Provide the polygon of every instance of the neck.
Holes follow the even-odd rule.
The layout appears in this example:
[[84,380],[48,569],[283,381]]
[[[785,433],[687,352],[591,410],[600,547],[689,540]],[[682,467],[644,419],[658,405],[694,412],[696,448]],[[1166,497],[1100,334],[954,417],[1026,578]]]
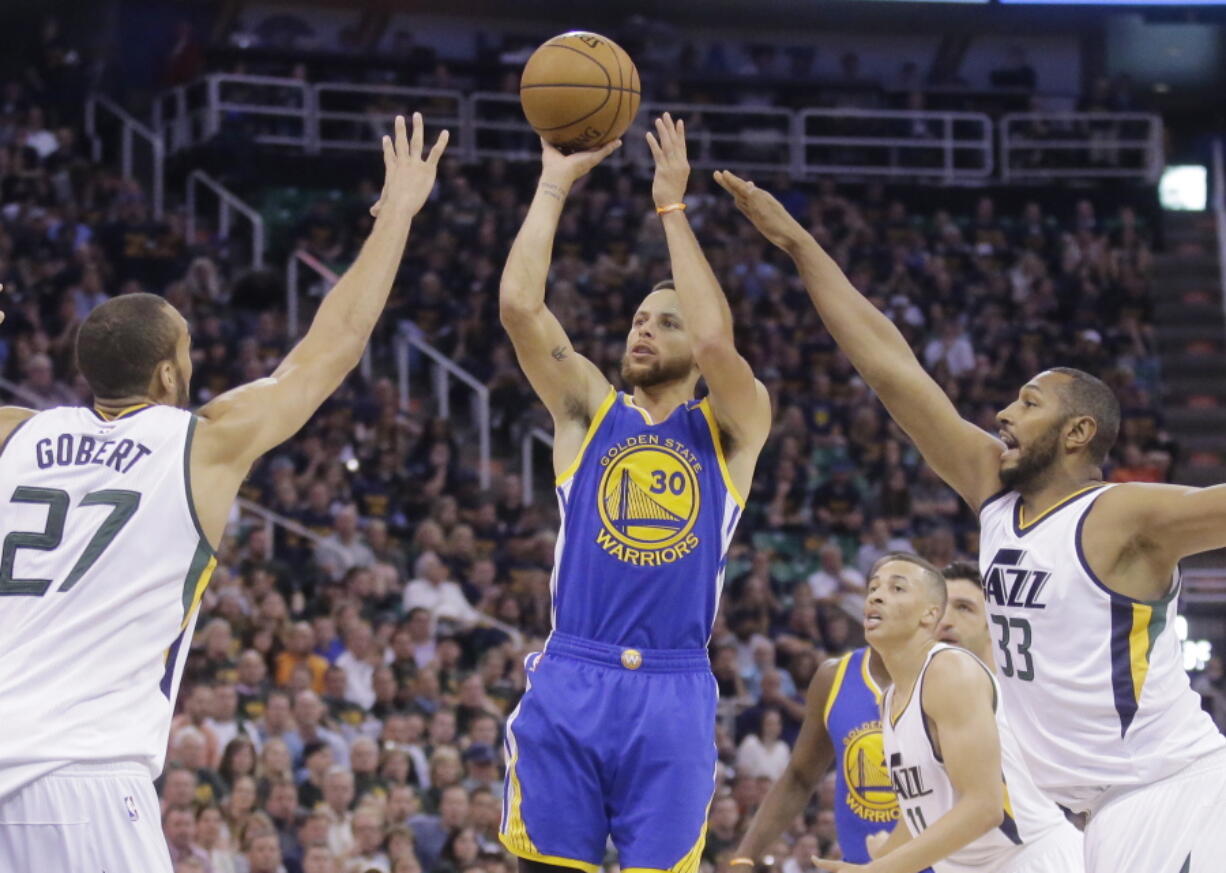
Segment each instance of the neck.
[[132,409],[145,406],[156,405],[157,401],[146,395],[133,395],[125,397],[100,399],[95,397],[94,407],[99,413],[108,416],[117,416]]
[[1101,472],[1097,467],[1083,467],[1073,470],[1053,469],[1050,474],[1042,477],[1034,483],[1018,489],[1027,515],[1031,519],[1045,512],[1072,494],[1093,485],[1103,483]]
[[648,412],[654,423],[661,423],[678,407],[694,398],[694,384],[687,380],[660,384],[647,388],[636,386],[633,393],[634,403]]
[[874,649],[879,653],[892,682],[896,686],[895,700],[905,700],[910,694],[923,665],[926,654],[937,641],[926,629],[920,628],[912,637],[893,646],[888,645]]
[[891,682],[890,675],[880,654],[876,649],[869,647],[868,652],[868,670],[870,675],[877,683],[878,687],[882,689]]

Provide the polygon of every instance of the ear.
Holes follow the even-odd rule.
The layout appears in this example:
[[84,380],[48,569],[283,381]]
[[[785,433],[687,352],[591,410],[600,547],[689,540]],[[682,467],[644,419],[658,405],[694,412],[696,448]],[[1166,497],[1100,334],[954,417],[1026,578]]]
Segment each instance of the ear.
[[1083,450],[1087,448],[1097,434],[1097,421],[1091,416],[1083,415],[1071,418],[1065,425],[1065,433],[1064,442],[1067,449],[1074,450]]

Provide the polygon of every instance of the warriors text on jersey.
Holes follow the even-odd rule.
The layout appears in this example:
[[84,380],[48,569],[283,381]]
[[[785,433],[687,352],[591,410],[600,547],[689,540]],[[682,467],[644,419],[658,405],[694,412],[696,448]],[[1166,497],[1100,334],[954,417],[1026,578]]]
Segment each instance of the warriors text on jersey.
[[870,862],[865,841],[869,835],[893,827],[898,818],[898,806],[890,780],[882,742],[880,711],[881,692],[869,671],[869,649],[860,648],[844,656],[839,662],[823,715],[835,758],[835,816],[838,839],[845,861],[861,864]]
[[[990,670],[968,651],[938,642],[929,651],[910,696],[898,718],[892,718],[895,687],[891,685],[886,691],[882,707],[883,740],[891,778],[905,824],[915,837],[951,810],[958,798],[945,768],[943,757],[934,746],[922,707],[924,676],[935,655],[950,651],[941,657],[970,657],[991,676]],[[1027,773],[1014,736],[998,699],[992,700],[1000,736],[1002,773],[1001,786],[1004,817],[1001,825],[934,865],[937,873],[960,873],[964,871],[994,871],[1004,868],[1023,848],[1060,828],[1071,828],[1056,805],[1039,791]],[[994,698],[998,697],[996,679],[992,677]]]
[[562,518],[552,582],[554,630],[571,636],[609,644],[658,649],[696,649],[705,647],[713,624],[724,573],[725,555],[743,506],[727,470],[714,417],[708,401],[689,401],[658,425],[624,393],[611,391],[595,414],[584,443],[571,468],[558,477],[557,491]]
[[1024,519],[1019,494],[1010,491],[990,499],[981,509],[981,572],[1004,701],[1030,770],[1038,786],[1061,805],[1076,811],[1087,810],[1108,787],[1149,785],[1226,746],[1189,684],[1173,620],[1177,612],[1178,578],[1173,579],[1167,597],[1153,602],[1137,601],[1109,590],[1088,566],[1081,546],[1082,528],[1095,500],[1111,486],[1095,485],[1076,493],[1038,518]]
[[57,408],[34,415],[14,432],[0,454],[0,531],[4,532],[0,576],[0,798],[65,765],[82,762],[136,761],[157,777],[163,765],[175,695],[203,590],[216,562],[196,518],[190,492],[189,452],[196,419],[187,411],[165,406],[140,407],[110,421],[85,408]]

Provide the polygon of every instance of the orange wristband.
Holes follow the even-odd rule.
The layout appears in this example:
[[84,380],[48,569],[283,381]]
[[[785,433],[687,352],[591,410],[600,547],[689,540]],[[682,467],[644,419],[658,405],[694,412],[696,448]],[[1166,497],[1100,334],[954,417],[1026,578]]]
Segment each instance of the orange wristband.
[[755,866],[755,862],[753,859],[746,857],[737,857],[729,860],[729,866]]
[[659,207],[656,210],[658,214],[662,215],[673,212],[682,211],[686,210],[686,204],[683,202],[678,202]]

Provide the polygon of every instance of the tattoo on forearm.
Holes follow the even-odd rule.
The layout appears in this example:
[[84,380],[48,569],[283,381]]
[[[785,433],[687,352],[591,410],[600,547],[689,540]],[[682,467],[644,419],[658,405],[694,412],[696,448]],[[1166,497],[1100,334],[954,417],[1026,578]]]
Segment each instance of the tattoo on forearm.
[[559,345],[552,350],[551,354],[554,359],[558,361],[561,361],[565,359],[568,353],[567,347],[563,345]]
[[550,196],[559,201],[564,200],[566,192],[563,187],[553,183],[547,182],[541,182],[539,188],[542,192]]

